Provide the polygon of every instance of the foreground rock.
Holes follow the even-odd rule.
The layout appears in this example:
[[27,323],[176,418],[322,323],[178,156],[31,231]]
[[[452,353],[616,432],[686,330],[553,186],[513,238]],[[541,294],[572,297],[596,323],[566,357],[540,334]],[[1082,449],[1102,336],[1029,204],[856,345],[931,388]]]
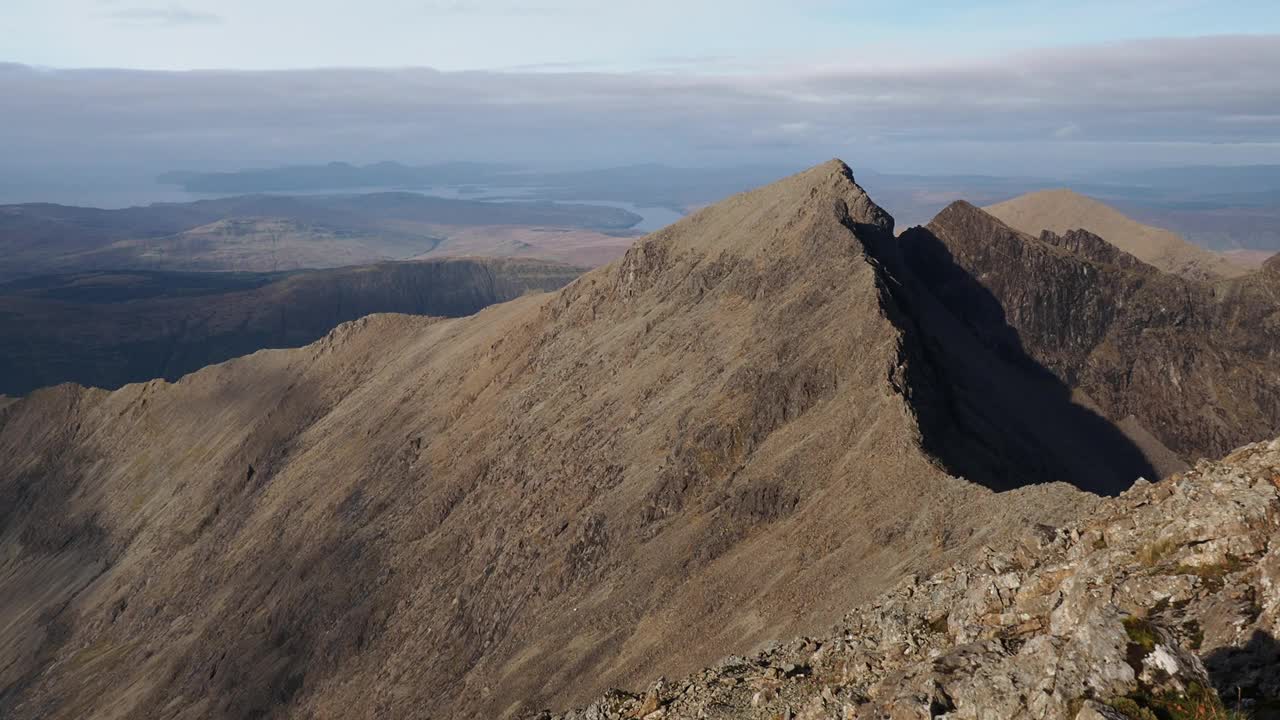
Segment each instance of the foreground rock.
[[800,720],[863,718],[1132,718],[1226,718],[1236,704],[1256,717],[1272,717],[1280,695],[1280,445],[1280,440],[1243,447],[1220,462],[1207,463],[1158,484],[1140,483],[1120,497],[1107,500],[1084,520],[1059,529],[1047,528],[1012,553],[995,553],[924,579],[912,578],[873,602],[854,610],[828,635],[781,644],[750,657],[730,657],[713,668],[674,682],[660,682],[640,694],[614,692],[587,708],[555,716],[559,720],[611,720],[615,718],[794,718]]

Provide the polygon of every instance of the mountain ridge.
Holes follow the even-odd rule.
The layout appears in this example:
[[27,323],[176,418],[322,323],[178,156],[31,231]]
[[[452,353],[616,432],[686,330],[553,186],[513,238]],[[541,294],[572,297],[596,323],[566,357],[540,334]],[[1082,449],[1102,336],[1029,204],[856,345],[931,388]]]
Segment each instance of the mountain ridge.
[[[108,712],[153,717],[301,717],[327,714],[499,718],[587,703],[612,685],[637,686],[829,624],[914,573],[926,576],[995,548],[1007,550],[1078,518],[1104,501],[1078,487],[1116,495],[1152,466],[1146,452],[1034,358],[988,342],[1018,332],[999,315],[978,315],[995,324],[967,325],[931,286],[910,246],[893,238],[893,220],[866,195],[845,163],[833,161],[763,188],[738,195],[635,242],[621,259],[583,275],[553,294],[524,297],[451,321],[378,314],[345,324],[301,350],[265,351],[198,371],[178,381],[130,385],[111,393],[62,386],[34,393],[0,411],[0,564],[0,618],[36,617],[37,623],[0,625],[0,711],[15,718],[69,718]],[[968,271],[952,257],[947,277]]]
[[[12,717],[72,717],[110,706],[153,717],[382,712],[400,716],[505,717],[542,704],[584,701],[607,683],[693,665],[831,618],[913,567],[936,568],[985,544],[1000,545],[1037,522],[1057,523],[1094,500],[1062,483],[996,493],[946,475],[917,445],[919,432],[903,392],[901,332],[880,308],[893,302],[857,234],[891,239],[888,217],[857,188],[843,163],[729,200],[637,242],[622,260],[581,277],[556,294],[519,299],[457,321],[375,316],[347,324],[303,350],[260,352],[168,383],[133,384],[113,393],[62,388],[40,391],[6,408],[0,426],[5,547],[34,559],[1,569],[16,594],[0,613],[32,612],[47,619],[3,644],[19,654],[7,667],[0,706]],[[588,666],[603,671],[600,687],[578,684]]]
[[1161,270],[1197,280],[1240,277],[1252,269],[1235,263],[1222,255],[1195,245],[1170,230],[1144,225],[1128,217],[1105,203],[1065,188],[1037,191],[987,207],[987,211],[1018,230],[1036,236],[1045,230],[1060,234],[1072,230],[1083,229],[1102,237],[1112,244]]

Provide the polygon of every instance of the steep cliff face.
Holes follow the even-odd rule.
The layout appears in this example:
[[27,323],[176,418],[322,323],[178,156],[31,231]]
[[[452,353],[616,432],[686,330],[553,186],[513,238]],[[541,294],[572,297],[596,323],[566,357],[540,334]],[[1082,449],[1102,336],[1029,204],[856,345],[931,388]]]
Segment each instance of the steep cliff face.
[[908,577],[899,587],[852,611],[826,635],[783,642],[753,656],[730,656],[711,668],[675,681],[660,681],[638,695],[616,690],[585,709],[554,716],[557,720],[791,718],[798,720],[893,719],[1065,718],[1079,720],[1140,720],[1157,717],[1184,718],[1275,717],[1280,700],[1280,440],[1242,447],[1220,462],[1206,463],[1157,484],[1141,483],[1071,525],[1030,537],[1013,552],[995,552],[927,578]]
[[[489,305],[514,299],[525,293],[559,289],[579,275],[580,269],[534,260],[463,259],[397,263],[246,278],[243,289],[226,280],[227,290],[208,274],[163,274],[99,273],[39,278],[0,287],[0,393],[18,394],[67,381],[106,389],[159,378],[173,380],[205,366],[264,349],[298,347],[316,341],[341,323],[374,313],[387,312],[452,317],[469,315]],[[161,296],[127,300],[133,291]]]
[[1052,371],[1065,385],[1087,394],[1105,416],[1117,423],[1131,417],[1185,460],[1217,456],[1242,443],[1280,433],[1280,313],[1280,280],[1266,270],[1232,280],[1202,283],[1162,273],[1090,234],[1078,231],[1059,236],[1048,232],[1036,239],[1018,232],[971,205],[956,202],[926,227],[908,230],[900,240],[907,264],[985,345],[1006,356],[1027,356]]

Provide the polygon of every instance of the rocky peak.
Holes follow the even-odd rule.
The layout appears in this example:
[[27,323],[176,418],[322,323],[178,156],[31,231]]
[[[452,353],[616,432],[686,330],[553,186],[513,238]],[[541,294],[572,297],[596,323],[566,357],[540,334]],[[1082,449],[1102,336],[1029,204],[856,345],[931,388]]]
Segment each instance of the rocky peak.
[[[702,245],[709,245],[719,233],[706,233],[707,226],[719,223],[729,224],[741,235],[744,221],[751,220],[757,224],[748,235],[761,237],[796,229],[798,221],[812,221],[834,218],[854,230],[893,233],[894,220],[884,209],[877,205],[856,181],[850,167],[838,158],[827,162],[764,187],[737,195],[702,211],[662,232],[678,234],[686,223],[701,230],[699,240]],[[759,245],[739,239],[736,249],[741,254],[757,249]]]
[[969,227],[979,228],[986,232],[1001,232],[1016,233],[1016,231],[993,215],[965,200],[958,200],[951,203],[936,215],[928,226],[932,228],[943,228],[959,230]]
[[856,226],[868,226],[890,233],[894,230],[894,220],[884,209],[877,205],[856,181],[850,167],[840,159],[835,159],[809,172],[818,177],[826,177],[825,182],[820,180],[815,184],[818,188],[825,184],[843,201],[844,219]]
[[[758,276],[794,285],[821,283],[834,264],[860,263],[867,244],[891,239],[895,222],[855,181],[850,167],[838,158],[761,188],[741,193],[697,212],[664,229],[641,239],[609,270],[616,294],[632,303],[639,294],[657,287],[668,298],[677,286],[687,290],[692,278],[714,273],[706,282],[719,284],[726,274]],[[754,300],[763,297],[753,292]]]

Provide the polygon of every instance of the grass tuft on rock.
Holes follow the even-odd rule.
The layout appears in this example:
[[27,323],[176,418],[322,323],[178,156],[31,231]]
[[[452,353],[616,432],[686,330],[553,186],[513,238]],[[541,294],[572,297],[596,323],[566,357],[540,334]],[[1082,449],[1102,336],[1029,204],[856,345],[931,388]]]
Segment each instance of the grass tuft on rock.
[[1139,694],[1117,699],[1109,703],[1111,707],[1131,720],[1248,720],[1248,715],[1226,708],[1215,690],[1192,683],[1184,694],[1166,694],[1156,697],[1144,694]]
[[1153,651],[1159,638],[1152,624],[1145,619],[1134,617],[1124,618],[1123,624],[1130,640],[1137,645],[1146,653]]

